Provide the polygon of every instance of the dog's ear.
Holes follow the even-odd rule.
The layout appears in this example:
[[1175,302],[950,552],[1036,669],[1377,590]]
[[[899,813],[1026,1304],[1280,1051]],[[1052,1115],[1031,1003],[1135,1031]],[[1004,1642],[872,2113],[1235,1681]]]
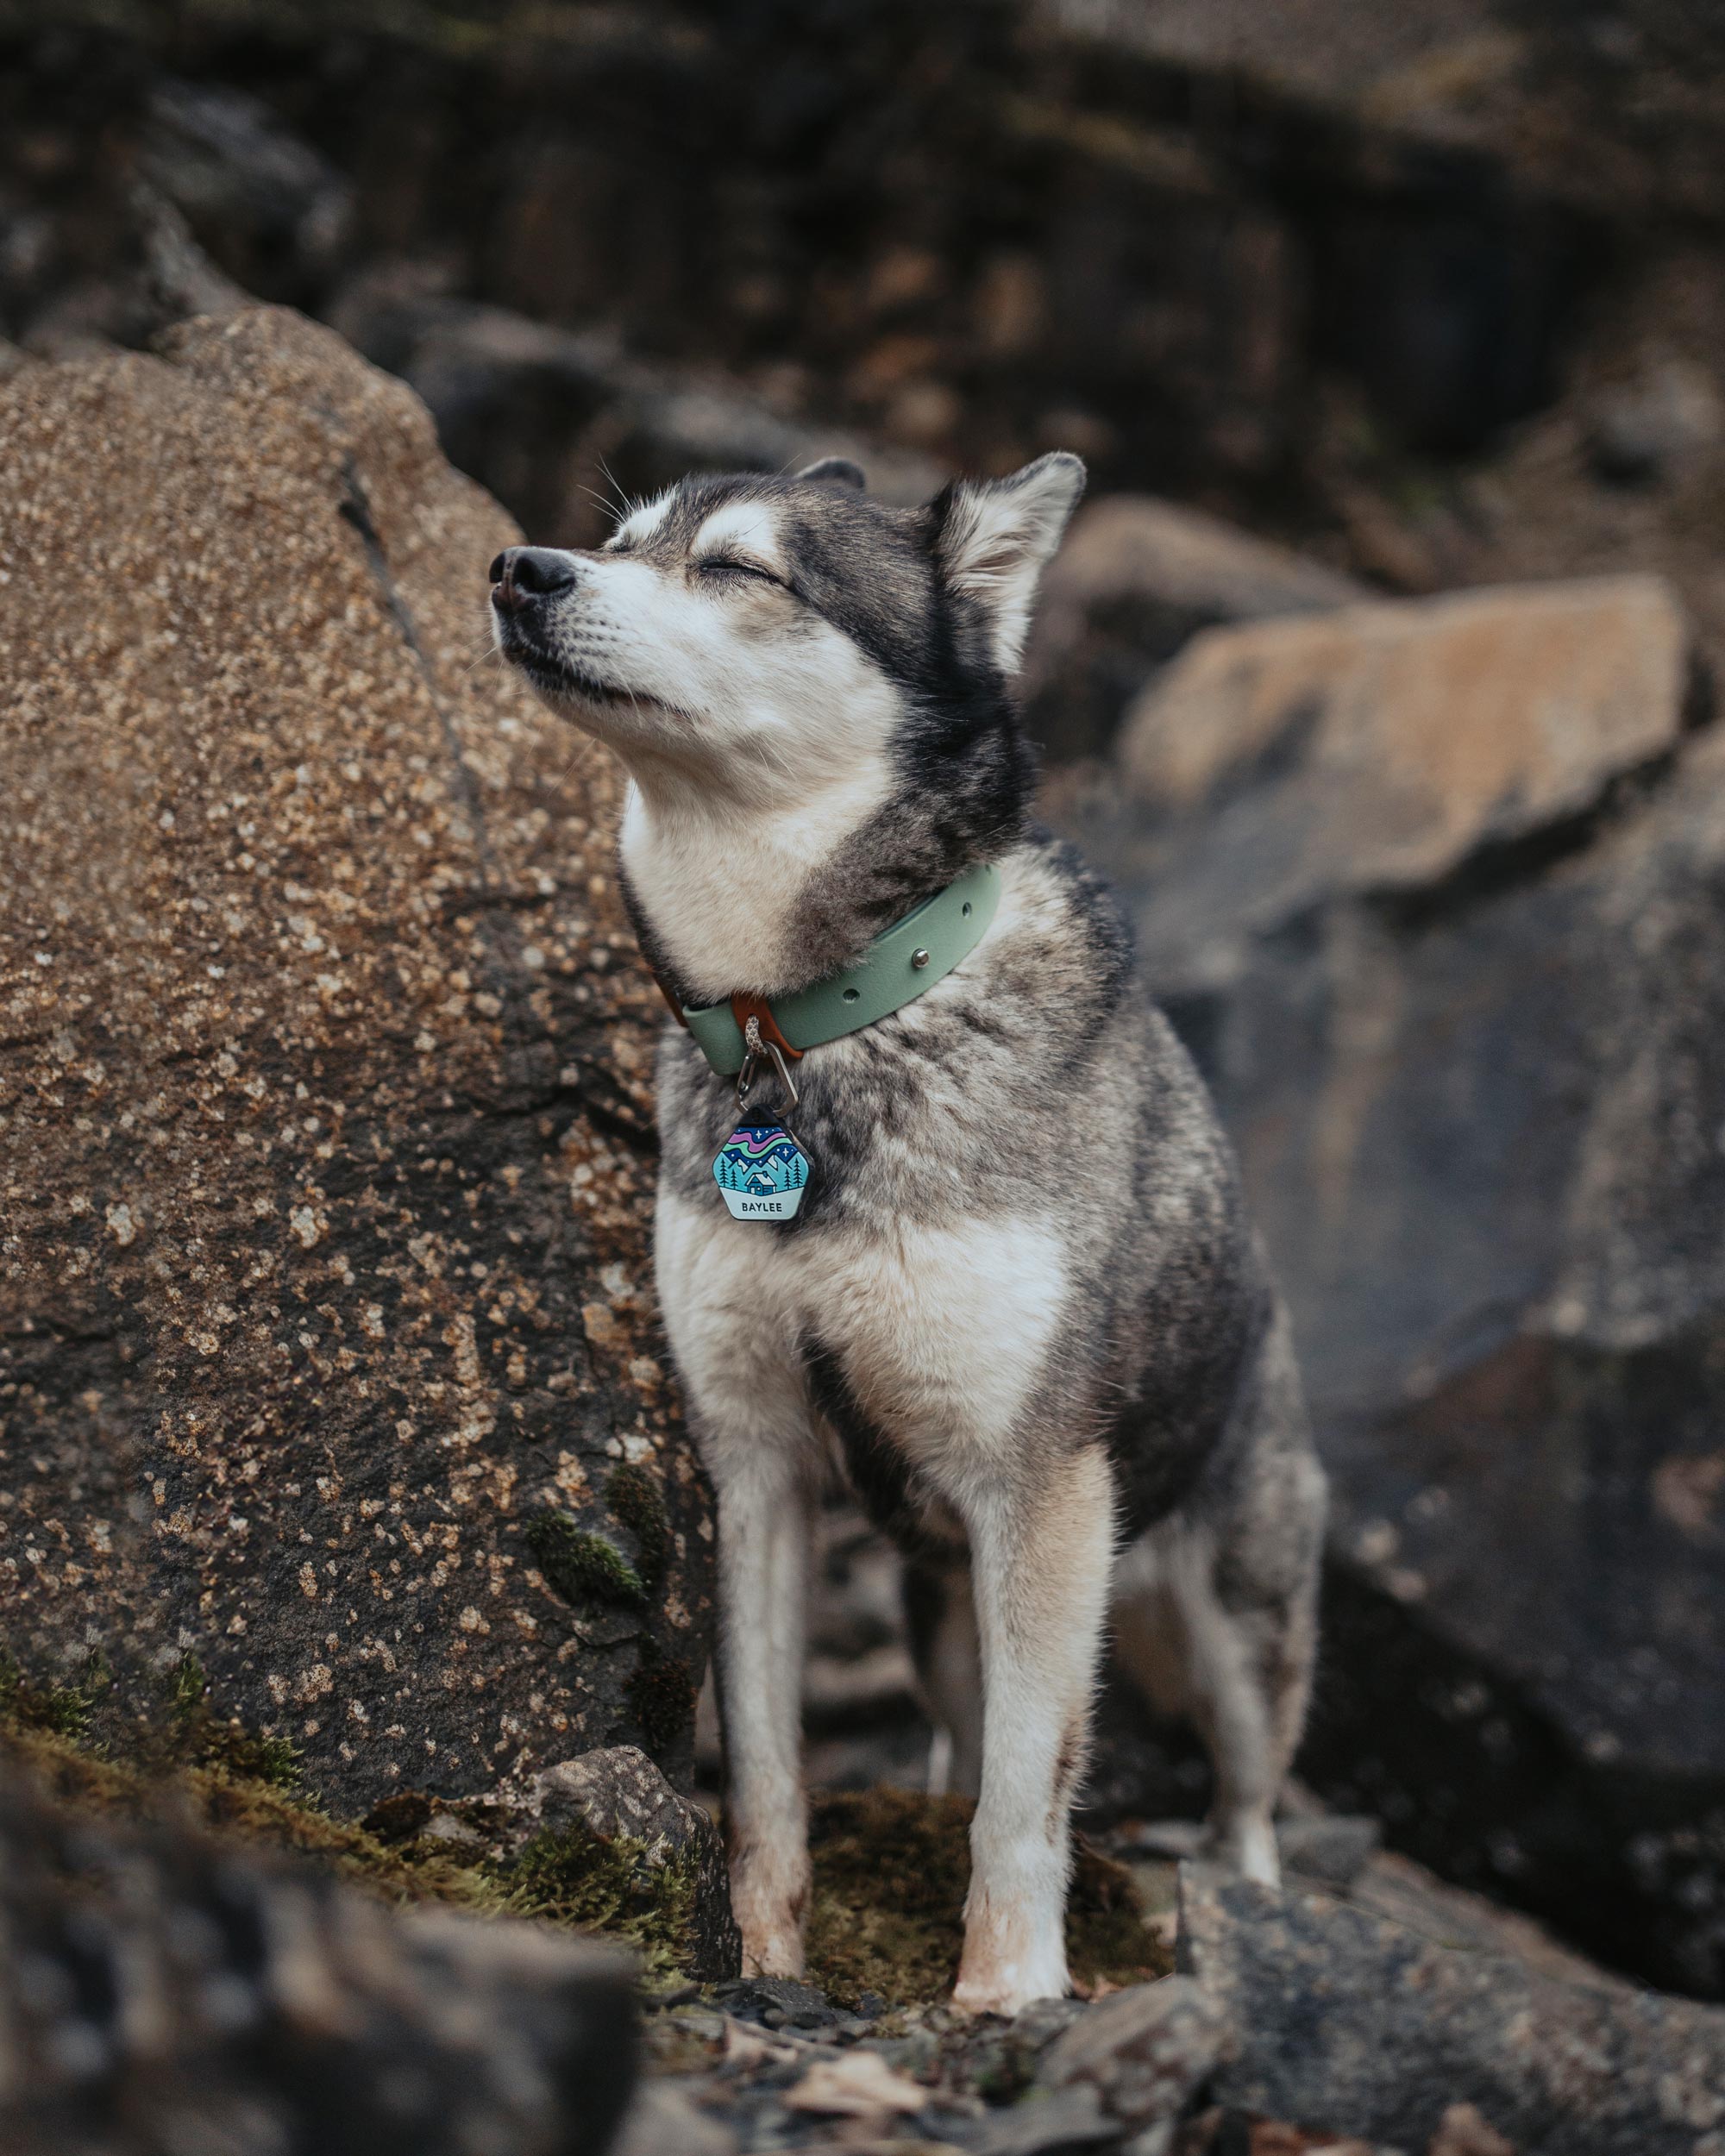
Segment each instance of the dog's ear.
[[1005,479],[991,482],[954,481],[929,506],[934,549],[950,586],[978,604],[988,619],[994,658],[1003,672],[1013,673],[1022,655],[1035,592],[1043,568],[1054,552],[1083,489],[1087,473],[1081,459],[1068,452],[1052,452]]
[[861,492],[866,490],[866,479],[862,469],[852,461],[836,455],[821,458],[794,475],[798,480],[837,485]]

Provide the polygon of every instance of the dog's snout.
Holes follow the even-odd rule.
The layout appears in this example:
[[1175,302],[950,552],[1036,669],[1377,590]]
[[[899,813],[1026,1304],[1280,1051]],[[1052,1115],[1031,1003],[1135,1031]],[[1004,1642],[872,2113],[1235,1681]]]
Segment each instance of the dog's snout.
[[550,597],[574,585],[575,567],[568,556],[551,548],[513,547],[495,557],[488,571],[495,600],[505,608],[518,609],[535,599]]

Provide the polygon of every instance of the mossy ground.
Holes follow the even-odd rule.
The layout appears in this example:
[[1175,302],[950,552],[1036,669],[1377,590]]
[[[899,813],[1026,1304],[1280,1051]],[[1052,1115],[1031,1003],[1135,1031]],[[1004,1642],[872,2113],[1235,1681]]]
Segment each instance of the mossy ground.
[[[950,1996],[963,1943],[963,1908],[969,1875],[969,1803],[957,1797],[935,1798],[889,1788],[816,1796],[812,1809],[813,1895],[808,1938],[808,1978],[839,2001],[851,2002],[869,1990],[896,2006],[930,2003]],[[1146,1927],[1131,1877],[1124,1869],[1082,1846],[1067,1912],[1067,1946],[1073,1977],[1088,1990],[1101,1979],[1119,1986],[1167,1974],[1172,1965],[1170,1951]]]
[[674,1856],[650,1864],[646,1846],[623,1837],[608,1843],[578,1827],[555,1833],[541,1833],[528,1843],[512,1868],[499,1880],[499,1908],[509,1914],[538,1919],[627,1940],[642,1958],[643,1978],[649,1985],[676,1981],[687,1968],[693,1934],[697,1879],[693,1858]]
[[168,1688],[166,1718],[141,1732],[135,1754],[88,1741],[89,1693],[83,1684],[48,1689],[30,1686],[10,1661],[0,1659],[0,1746],[22,1760],[38,1783],[62,1803],[138,1819],[160,1814],[166,1806],[220,1835],[319,1861],[356,1886],[397,1903],[436,1902],[480,1915],[512,1915],[601,1933],[635,1948],[649,1987],[680,1978],[687,1958],[695,1885],[693,1861],[650,1864],[645,1846],[623,1838],[608,1844],[581,1828],[535,1836],[512,1861],[479,1844],[449,1844],[423,1833],[444,1807],[417,1792],[405,1792],[379,1806],[365,1824],[338,1820],[298,1789],[291,1752],[209,1713],[202,1677],[178,1670]]
[[[99,1668],[53,1691],[30,1686],[11,1663],[0,1659],[0,1738],[62,1802],[141,1817],[160,1811],[166,1796],[212,1831],[324,1863],[354,1884],[396,1902],[437,1902],[479,1914],[518,1915],[601,1934],[632,1946],[649,1986],[676,1980],[686,1966],[696,1888],[693,1865],[649,1864],[645,1848],[625,1839],[608,1844],[580,1829],[536,1836],[511,1861],[482,1846],[441,1842],[423,1832],[444,1807],[416,1791],[388,1798],[362,1824],[336,1820],[298,1789],[292,1755],[214,1715],[195,1663],[179,1664],[166,1687],[166,1714],[132,1758],[89,1740],[90,1708],[107,1681]],[[969,1869],[968,1802],[883,1788],[862,1794],[818,1793],[812,1807],[814,1885],[808,1941],[808,1979],[847,2004],[870,1990],[895,2007],[932,2003],[950,1996],[962,1947],[962,1915]],[[1081,1846],[1068,1912],[1068,1951],[1074,1976],[1084,1988],[1147,1980],[1169,1971],[1170,1952],[1146,1927],[1130,1873]]]

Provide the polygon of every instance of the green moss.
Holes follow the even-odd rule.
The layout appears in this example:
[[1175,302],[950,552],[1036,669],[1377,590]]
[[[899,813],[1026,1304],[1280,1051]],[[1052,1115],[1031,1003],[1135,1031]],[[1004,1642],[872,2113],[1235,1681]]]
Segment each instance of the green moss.
[[[485,1850],[465,1850],[422,1834],[436,1802],[410,1791],[381,1803],[363,1825],[331,1819],[313,1800],[287,1786],[269,1744],[211,1714],[203,1673],[188,1656],[166,1677],[168,1740],[183,1752],[164,1771],[160,1753],[119,1761],[85,1741],[91,1701],[107,1685],[106,1671],[94,1662],[74,1686],[34,1688],[10,1659],[0,1654],[0,1737],[63,1802],[140,1817],[160,1811],[166,1793],[208,1828],[250,1844],[287,1850],[327,1865],[353,1883],[394,1902],[440,1902],[480,1914],[505,1913],[600,1933],[633,1946],[649,1984],[674,1980],[690,1967],[699,1877],[693,1852],[650,1863],[645,1845],[604,1841],[583,1826],[535,1837],[514,1864]],[[915,2005],[948,1997],[958,1964],[969,1868],[969,1807],[964,1802],[884,1789],[816,1796],[812,1821],[814,1882],[808,1945],[810,1979],[846,2002],[871,1990],[895,2004]],[[1080,1845],[1068,1915],[1068,1955],[1081,1984],[1136,1983],[1168,1972],[1170,1952],[1147,1929],[1130,1874]],[[649,1641],[643,1645],[637,1709],[655,1741],[649,1713],[687,1716],[693,1690],[687,1669]]]
[[170,1670],[166,1683],[171,1714],[176,1722],[183,1726],[192,1720],[203,1709],[209,1682],[196,1656],[188,1651]]
[[329,1861],[344,1874],[396,1899],[474,1899],[455,1877],[461,1867],[445,1857],[438,1867],[409,1866],[363,1829],[331,1819],[309,1798],[292,1793],[299,1768],[292,1747],[281,1739],[263,1738],[210,1712],[204,1675],[193,1656],[182,1657],[163,1680],[166,1712],[154,1719],[118,1722],[102,1745],[91,1741],[90,1706],[110,1683],[106,1667],[94,1656],[77,1686],[50,1689],[32,1685],[11,1658],[0,1650],[0,1743],[62,1802],[141,1818],[160,1813],[166,1796],[209,1828]]
[[309,1801],[217,1765],[182,1768],[166,1777],[89,1750],[65,1735],[6,1719],[0,1720],[0,1736],[57,1799],[66,1803],[140,1818],[155,1815],[169,1793],[193,1819],[212,1830],[242,1837],[249,1843],[295,1852],[330,1863],[344,1874],[398,1899],[448,1898],[441,1890],[441,1877],[430,1868],[408,1865],[362,1828],[331,1819]]
[[632,1533],[637,1547],[637,1566],[642,1583],[650,1591],[663,1577],[672,1555],[673,1543],[669,1520],[656,1478],[642,1464],[625,1464],[612,1470],[605,1485],[605,1499],[612,1514]]
[[581,1528],[568,1513],[548,1508],[530,1517],[523,1527],[524,1535],[546,1580],[569,1601],[596,1601],[637,1608],[644,1605],[648,1595],[640,1573],[613,1545],[600,1535]]
[[[814,1880],[808,1937],[808,1979],[844,2002],[870,1990],[896,2004],[920,2004],[946,1998],[955,1980],[963,1942],[963,1908],[969,1876],[969,1829],[972,1807],[964,1800],[881,1789],[860,1794],[831,1793],[813,1799],[812,1829]],[[1145,1927],[1130,1874],[1081,1844],[1068,1910],[1067,1945],[1073,1977],[1088,1988],[1101,1977],[1120,1985],[1169,1973],[1170,1953]]]
[[235,1718],[221,1718],[208,1702],[208,1680],[196,1657],[187,1651],[169,1671],[165,1686],[168,1700],[169,1726],[159,1764],[164,1768],[180,1765],[209,1767],[287,1790],[298,1785],[301,1771],[298,1749],[285,1738],[265,1736],[248,1730]]
[[579,1822],[563,1830],[542,1832],[528,1843],[512,1869],[499,1877],[500,1907],[513,1915],[552,1921],[624,1939],[638,1950],[649,1980],[681,1975],[692,1956],[697,1867],[693,1855],[670,1854],[656,1864],[649,1861],[648,1845],[624,1837],[608,1842]]
[[95,1702],[110,1683],[109,1671],[99,1652],[92,1651],[76,1681],[63,1686],[41,1686],[33,1683],[8,1651],[0,1647],[0,1717],[23,1728],[75,1739],[85,1735]]

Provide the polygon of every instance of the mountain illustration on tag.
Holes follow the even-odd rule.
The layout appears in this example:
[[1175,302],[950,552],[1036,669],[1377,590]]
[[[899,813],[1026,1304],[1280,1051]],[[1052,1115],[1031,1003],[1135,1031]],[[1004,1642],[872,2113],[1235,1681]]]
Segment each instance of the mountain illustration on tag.
[[745,1126],[737,1127],[713,1160],[712,1173],[732,1216],[739,1219],[787,1219],[796,1213],[810,1177],[810,1159],[782,1126]]

